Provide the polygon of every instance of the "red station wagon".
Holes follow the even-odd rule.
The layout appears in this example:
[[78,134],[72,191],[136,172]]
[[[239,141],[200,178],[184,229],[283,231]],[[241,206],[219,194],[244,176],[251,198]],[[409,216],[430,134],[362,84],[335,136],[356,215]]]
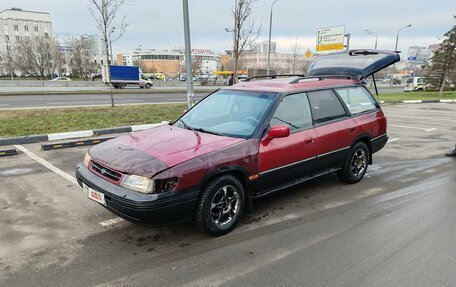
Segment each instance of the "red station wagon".
[[331,172],[337,172],[343,182],[355,183],[361,180],[372,161],[372,155],[387,143],[386,119],[377,101],[360,81],[399,60],[397,52],[370,50],[354,50],[319,56],[311,66],[307,77],[295,77],[267,80],[250,79],[236,85],[218,90],[202,100],[174,123],[124,135],[92,147],[76,169],[77,180],[88,196],[114,213],[132,222],[151,226],[189,221],[193,221],[200,230],[215,236],[226,234],[234,228],[243,210],[252,206],[252,200]]

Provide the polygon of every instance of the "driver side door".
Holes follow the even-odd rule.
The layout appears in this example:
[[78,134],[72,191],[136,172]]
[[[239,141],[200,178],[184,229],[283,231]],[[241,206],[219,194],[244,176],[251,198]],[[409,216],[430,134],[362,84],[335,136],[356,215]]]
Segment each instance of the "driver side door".
[[314,169],[316,155],[317,137],[316,132],[313,126],[309,102],[305,93],[299,93],[285,96],[277,108],[270,122],[270,126],[280,125],[290,127],[290,136],[282,138],[275,138],[271,140],[262,139],[259,149],[259,173],[260,193],[265,193],[278,188],[285,187],[299,179],[303,178],[311,174]]

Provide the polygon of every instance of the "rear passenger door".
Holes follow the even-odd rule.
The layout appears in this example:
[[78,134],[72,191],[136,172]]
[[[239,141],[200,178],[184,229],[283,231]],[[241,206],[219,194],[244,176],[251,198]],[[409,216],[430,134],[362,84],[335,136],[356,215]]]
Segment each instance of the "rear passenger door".
[[317,136],[312,124],[312,119],[308,100],[305,93],[299,93],[285,96],[274,113],[270,121],[270,126],[283,125],[290,128],[290,136],[283,138],[277,138],[270,140],[262,140],[260,144],[259,153],[259,167],[261,192],[266,192],[272,189],[283,186],[312,173],[314,168],[317,144],[316,140]]
[[317,157],[316,162],[318,170],[323,170],[335,167],[339,167],[343,164],[347,157],[353,142],[356,137],[358,130],[355,121],[349,116],[348,112],[341,102],[337,95],[331,90],[322,90],[307,93],[312,113],[312,117],[319,143],[317,147]]

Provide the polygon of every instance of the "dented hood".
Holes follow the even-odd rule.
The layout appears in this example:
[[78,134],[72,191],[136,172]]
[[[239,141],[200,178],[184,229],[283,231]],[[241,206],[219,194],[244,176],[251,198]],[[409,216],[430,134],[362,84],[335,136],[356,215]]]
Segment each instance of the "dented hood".
[[195,132],[188,130],[171,126],[165,125],[121,136],[97,145],[91,148],[89,152],[92,158],[105,166],[126,174],[133,174],[150,177],[163,170],[206,153],[215,151],[245,140],[243,139],[214,135],[201,132]]

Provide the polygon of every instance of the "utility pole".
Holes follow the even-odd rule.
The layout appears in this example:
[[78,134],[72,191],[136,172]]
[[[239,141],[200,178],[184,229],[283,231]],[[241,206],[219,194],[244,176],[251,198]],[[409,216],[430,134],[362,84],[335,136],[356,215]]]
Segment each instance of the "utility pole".
[[351,35],[352,34],[348,33],[343,36],[345,36],[347,40],[346,41],[346,47],[345,45],[347,52],[350,48],[350,39]]
[[192,64],[191,47],[190,34],[189,17],[188,0],[182,0],[183,6],[184,29],[185,47],[185,56],[186,72],[187,94],[187,98],[188,108],[190,108],[194,105],[195,101],[194,102],[193,81]]
[[268,46],[268,50],[267,55],[268,55],[267,60],[267,74],[269,77],[270,71],[270,58],[271,42],[272,26],[273,8],[274,4],[279,0],[274,0],[272,4],[271,3],[270,15],[269,32]]

